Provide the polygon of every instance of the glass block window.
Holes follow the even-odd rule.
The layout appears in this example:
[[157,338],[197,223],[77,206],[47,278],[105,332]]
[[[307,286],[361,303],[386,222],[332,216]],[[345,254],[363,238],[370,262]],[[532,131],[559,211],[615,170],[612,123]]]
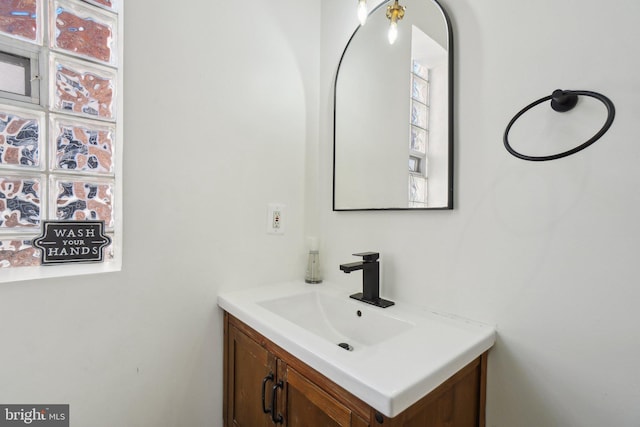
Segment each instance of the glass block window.
[[95,121],[85,121],[54,114],[51,120],[50,131],[52,162],[51,169],[68,172],[86,172],[98,174],[114,174],[114,150],[116,129],[114,125]]
[[23,230],[26,228],[30,228],[34,229],[40,226],[43,210],[42,199],[44,183],[42,177],[29,177],[18,175],[11,175],[5,174],[0,176],[0,230],[7,231]]
[[114,224],[113,199],[113,183],[109,181],[101,182],[95,180],[91,181],[87,179],[81,180],[72,180],[61,178],[54,178],[54,185],[51,194],[53,198],[52,205],[52,216],[60,220],[104,220],[106,230],[112,229]]
[[115,71],[102,67],[86,64],[76,60],[72,60],[56,54],[52,59],[51,69],[52,103],[52,110],[59,112],[107,120],[115,120],[115,101],[116,75]]
[[104,8],[108,10],[113,10],[113,11],[117,10],[117,0],[84,0],[85,2]]
[[0,104],[0,167],[23,169],[31,168],[38,169],[44,165],[41,159],[45,132],[45,113],[38,111],[34,111]]
[[51,13],[52,17],[50,29],[50,46],[69,54],[112,65],[117,65],[117,54],[116,50],[117,42],[116,16],[97,8],[89,6],[85,3],[71,0],[55,0],[50,3],[52,9]]
[[34,267],[40,265],[40,250],[32,246],[30,237],[18,237],[4,239],[0,239],[0,269],[14,267]]
[[42,0],[2,0],[0,3],[0,34],[11,37],[37,43],[41,42],[41,14]]
[[427,175],[428,167],[429,109],[429,70],[418,61],[413,59],[411,74],[410,113],[409,169],[408,189],[409,193],[409,207],[427,207],[428,183]]
[[[42,223],[47,220],[102,220],[112,243],[104,249],[104,264],[82,266],[82,274],[93,271],[119,270],[121,257],[121,165],[122,123],[118,111],[119,100],[118,83],[122,77],[120,62],[122,41],[119,36],[122,14],[120,0],[1,0],[0,5],[0,281],[60,275],[56,266],[40,266],[40,251],[31,244],[41,233]],[[6,275],[9,269],[26,273]]]

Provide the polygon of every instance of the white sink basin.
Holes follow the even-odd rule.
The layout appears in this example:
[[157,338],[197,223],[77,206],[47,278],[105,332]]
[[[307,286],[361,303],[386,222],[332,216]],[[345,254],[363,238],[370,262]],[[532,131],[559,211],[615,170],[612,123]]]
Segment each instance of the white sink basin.
[[339,297],[313,290],[303,293],[260,302],[258,304],[270,311],[294,323],[300,327],[325,339],[330,342],[352,350],[357,350],[367,346],[378,344],[395,337],[415,327],[413,323],[395,318],[386,314],[382,311],[371,308],[360,302],[355,301],[349,298]]
[[[270,340],[388,417],[393,417],[399,414],[490,348],[495,343],[495,327],[450,315],[436,313],[397,301],[394,306],[386,308],[376,307],[348,298],[357,289],[341,289],[330,284],[310,285],[303,282],[293,282],[223,293],[218,296],[218,306],[245,323]],[[346,351],[337,344],[348,343],[354,351]]]

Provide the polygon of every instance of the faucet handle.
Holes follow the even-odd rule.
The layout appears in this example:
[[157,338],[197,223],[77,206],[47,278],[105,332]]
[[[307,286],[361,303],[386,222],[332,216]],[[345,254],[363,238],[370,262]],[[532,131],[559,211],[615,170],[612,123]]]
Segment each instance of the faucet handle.
[[352,255],[362,257],[365,262],[374,262],[378,260],[379,258],[379,253],[375,252],[365,252],[361,253],[357,253]]

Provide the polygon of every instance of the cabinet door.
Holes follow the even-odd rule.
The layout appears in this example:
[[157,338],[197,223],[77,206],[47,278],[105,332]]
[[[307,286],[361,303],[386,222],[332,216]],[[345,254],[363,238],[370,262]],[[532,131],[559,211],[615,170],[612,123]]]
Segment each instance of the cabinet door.
[[263,347],[231,325],[228,332],[227,351],[228,364],[227,403],[227,427],[263,427],[272,426],[270,415],[265,413],[263,409],[263,390],[266,394],[264,398],[264,404],[268,410],[271,404],[271,391],[275,382],[276,372],[275,357]]
[[285,417],[287,427],[365,427],[369,425],[355,414],[346,406],[336,400],[315,384],[287,365],[285,369]]

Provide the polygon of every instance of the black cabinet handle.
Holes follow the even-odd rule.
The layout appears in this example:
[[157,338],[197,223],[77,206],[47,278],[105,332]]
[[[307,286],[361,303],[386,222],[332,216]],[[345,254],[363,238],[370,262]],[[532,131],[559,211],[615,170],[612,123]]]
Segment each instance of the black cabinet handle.
[[265,403],[266,383],[269,381],[273,381],[274,377],[273,373],[269,373],[262,381],[262,388],[261,392],[262,402],[262,409],[265,414],[271,413],[272,409],[272,408],[267,409],[265,405]]
[[281,414],[279,412],[276,416],[277,406],[277,389],[279,388],[283,388],[283,384],[284,384],[282,380],[279,381],[279,382],[272,387],[272,408],[271,417],[273,422],[277,424],[279,424],[283,423],[283,418]]

